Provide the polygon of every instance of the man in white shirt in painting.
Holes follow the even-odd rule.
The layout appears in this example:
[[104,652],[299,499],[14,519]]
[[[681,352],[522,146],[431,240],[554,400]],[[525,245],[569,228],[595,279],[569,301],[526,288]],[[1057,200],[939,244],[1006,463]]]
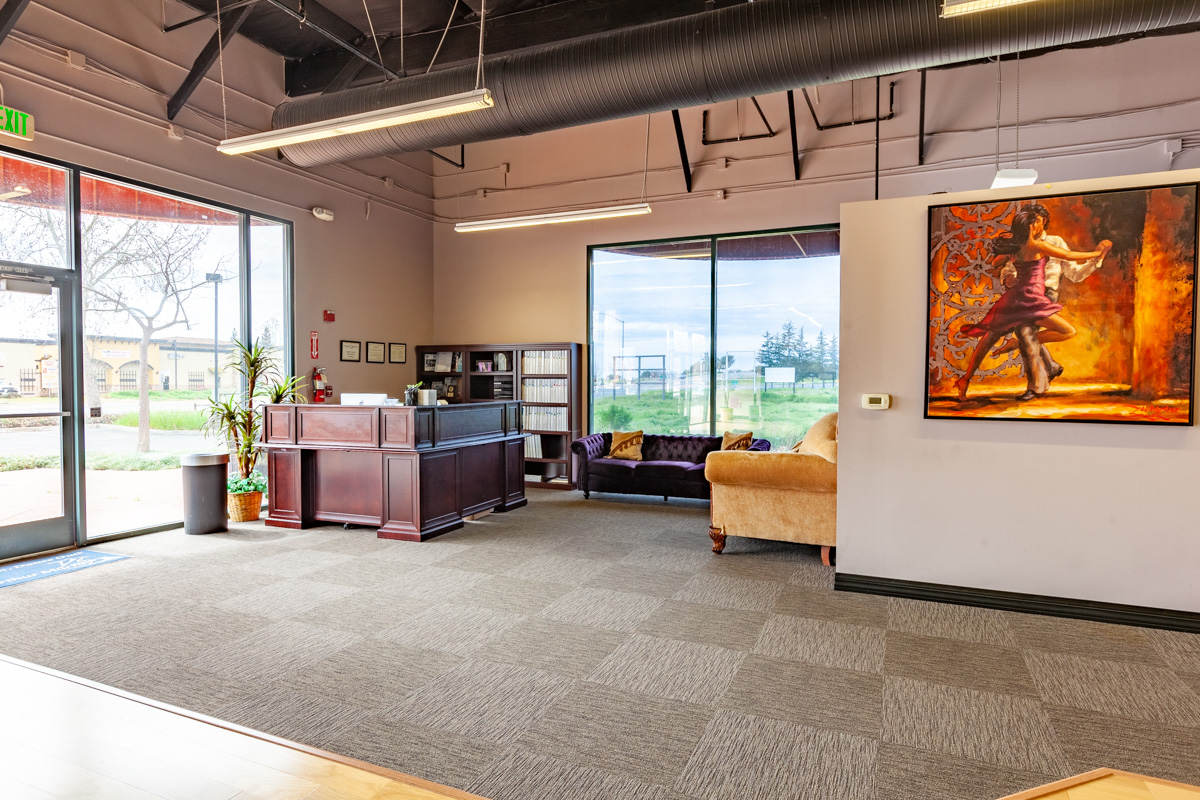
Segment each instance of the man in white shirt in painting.
[[[1038,328],[1036,324],[1024,324],[1017,328],[1014,333],[1024,366],[1027,382],[1027,391],[1017,397],[1022,401],[1031,399],[1045,393],[1049,387],[1049,383],[1062,374],[1065,368],[1053,358],[1045,344],[1038,341]],[[1100,256],[1084,262],[1076,262],[1055,258],[1048,258],[1045,270],[1045,295],[1051,302],[1058,302],[1062,277],[1079,284],[1103,265],[1104,256]],[[1043,218],[1044,231],[1040,238],[1047,243],[1066,250],[1071,249],[1062,237],[1049,234],[1050,216],[1048,209],[1038,203],[1027,208]],[[1004,286],[1010,287],[1016,280],[1016,269],[1010,262],[1001,270],[1001,280]]]

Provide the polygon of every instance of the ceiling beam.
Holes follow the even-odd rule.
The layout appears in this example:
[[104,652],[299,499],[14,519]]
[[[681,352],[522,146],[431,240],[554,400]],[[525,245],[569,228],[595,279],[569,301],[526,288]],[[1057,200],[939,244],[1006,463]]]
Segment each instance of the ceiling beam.
[[[706,8],[705,0],[564,0],[556,3],[503,15],[488,14],[486,22],[485,55],[493,55],[568,39],[703,12]],[[292,97],[322,92],[334,81],[350,56],[344,53],[328,51],[287,63],[286,92]],[[401,38],[395,35],[382,43],[383,63],[397,72],[410,74],[427,71],[443,32],[440,28],[404,36],[404,64],[400,64]],[[475,60],[479,46],[479,29],[476,23],[452,25],[438,54],[436,66],[446,66]],[[365,70],[354,84],[378,81],[379,76]]]
[[[167,33],[216,17],[218,12],[215,10],[188,19],[178,23],[163,26],[163,32]],[[227,13],[247,5],[252,5],[259,0],[238,0],[228,5],[222,10]]]
[[167,102],[167,118],[173,121],[209,70],[216,62],[223,48],[227,46],[240,27],[253,9],[254,5],[245,5],[222,15],[219,26],[196,59],[192,67],[179,88]]
[[[316,22],[308,15],[307,11],[292,11],[289,5],[282,0],[264,0],[292,16],[299,22],[306,27],[321,35],[347,53],[352,57],[360,59],[375,67],[390,78],[401,78],[399,74],[359,49],[353,42],[345,39],[334,32]],[[301,8],[305,9],[304,3],[301,1]]]
[[11,31],[17,20],[22,13],[29,4],[30,0],[8,0],[0,10],[0,42],[1,44]]

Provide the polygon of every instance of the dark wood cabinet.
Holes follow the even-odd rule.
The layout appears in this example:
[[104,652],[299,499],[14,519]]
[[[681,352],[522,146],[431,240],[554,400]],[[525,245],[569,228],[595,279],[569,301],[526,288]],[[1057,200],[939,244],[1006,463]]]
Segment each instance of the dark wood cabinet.
[[423,345],[416,348],[418,378],[425,388],[436,388],[439,398],[453,404],[506,400],[521,400],[520,425],[526,436],[523,472],[527,486],[574,489],[576,471],[569,445],[582,435],[581,402],[583,387],[580,369],[582,346],[578,343],[518,343],[509,344]]
[[378,526],[380,537],[419,541],[462,526],[463,518],[489,510],[506,511],[525,505],[522,457],[525,441],[519,427],[519,403],[495,402],[473,405],[410,407],[267,405],[264,410],[264,438],[269,478],[269,507],[266,525],[299,529],[318,521]]

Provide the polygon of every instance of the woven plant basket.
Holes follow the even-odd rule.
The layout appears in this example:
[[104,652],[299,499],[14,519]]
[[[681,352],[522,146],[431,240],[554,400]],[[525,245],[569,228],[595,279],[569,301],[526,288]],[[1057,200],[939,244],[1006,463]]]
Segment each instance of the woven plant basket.
[[246,493],[228,494],[227,499],[228,514],[230,521],[238,522],[257,521],[260,517],[262,498],[262,492],[244,492]]

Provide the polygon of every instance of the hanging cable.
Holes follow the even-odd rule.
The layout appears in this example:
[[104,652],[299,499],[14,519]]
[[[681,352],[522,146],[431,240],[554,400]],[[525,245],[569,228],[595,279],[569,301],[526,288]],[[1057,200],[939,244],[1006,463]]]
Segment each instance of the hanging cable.
[[404,0],[400,0],[400,72],[406,74],[405,69],[405,59],[404,55],[405,41],[406,37],[404,27]]
[[455,2],[450,13],[447,23],[435,52],[427,69],[426,74],[430,72],[434,64],[453,21],[455,12],[458,6],[459,0],[455,0]]
[[998,54],[996,58],[998,68],[997,75],[996,100],[996,167],[998,173],[1000,169],[1000,125],[1001,107],[1002,85],[1002,72],[1001,59]]
[[480,23],[479,48],[477,64],[477,71],[476,90],[480,89],[482,85],[483,65],[484,37],[484,25],[486,13],[486,0],[481,0],[480,13]]
[[646,114],[645,154],[642,189],[641,194],[641,202],[646,203],[648,168],[648,162],[650,135],[650,124],[651,114]]
[[216,0],[216,12],[218,32],[218,56],[221,88],[222,108],[222,117],[224,128],[224,135],[227,140],[229,137],[229,132],[226,93],[226,86],[223,55],[223,42],[222,19],[220,4],[220,0]]
[[[378,59],[381,64],[383,63],[383,59],[378,39],[373,26],[373,22],[371,17],[367,3],[367,0],[363,0],[364,12],[365,12],[371,37],[374,42]],[[391,78],[389,75],[388,77],[389,81]]]
[[1020,168],[1020,51],[1018,50],[1016,54],[1016,112],[1015,143],[1015,167]]

